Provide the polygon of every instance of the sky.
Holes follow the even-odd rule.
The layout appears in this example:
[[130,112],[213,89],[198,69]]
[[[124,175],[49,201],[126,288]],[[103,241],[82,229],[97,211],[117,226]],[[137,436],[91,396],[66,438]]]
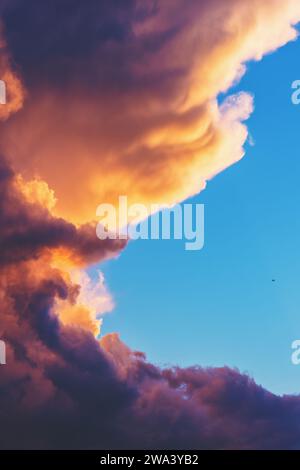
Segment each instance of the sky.
[[300,369],[291,362],[291,342],[300,337],[299,308],[299,212],[300,194],[298,188],[299,162],[298,140],[300,108],[291,103],[291,84],[299,76],[299,41],[290,44],[258,63],[251,61],[241,82],[229,91],[247,91],[254,95],[255,111],[247,122],[251,138],[247,144],[245,158],[209,182],[205,191],[187,202],[205,204],[205,248],[198,252],[187,252],[182,241],[149,240],[132,242],[117,261],[107,262],[103,270],[116,300],[116,307],[113,313],[105,318],[102,332],[119,331],[125,342],[137,349],[144,348],[150,360],[161,365],[175,363],[181,366],[195,365],[198,361],[207,366],[230,365],[250,374],[256,381],[275,393],[299,393],[300,381]]
[[[299,368],[291,363],[291,342],[300,338],[299,299],[298,200],[298,128],[300,108],[291,103],[291,84],[298,76],[300,0],[197,0],[89,0],[2,0],[0,7],[0,79],[6,84],[7,100],[0,108],[0,339],[5,344],[6,362],[0,365],[0,449],[299,449],[300,431]],[[155,204],[202,203],[205,207],[205,245],[201,251],[186,251],[183,240],[158,241],[98,238],[97,208],[102,202],[117,207],[119,196],[126,195],[129,204],[143,204],[148,211]]]

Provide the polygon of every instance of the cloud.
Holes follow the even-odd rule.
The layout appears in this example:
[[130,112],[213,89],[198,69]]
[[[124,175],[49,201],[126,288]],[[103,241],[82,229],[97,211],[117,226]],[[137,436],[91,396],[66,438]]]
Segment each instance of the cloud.
[[71,269],[69,273],[72,283],[81,286],[75,303],[73,299],[59,299],[56,304],[56,308],[59,312],[59,317],[63,324],[71,324],[80,326],[85,329],[93,332],[95,336],[99,335],[102,322],[102,316],[107,313],[113,310],[114,306],[113,300],[105,284],[104,274],[98,271],[97,279],[95,280],[82,269]]
[[46,449],[69,448],[104,449],[125,448],[160,449],[261,448],[299,448],[300,428],[300,397],[278,397],[266,391],[247,376],[229,368],[205,369],[199,367],[162,369],[147,362],[144,353],[132,351],[114,334],[104,336],[99,342],[94,335],[97,329],[96,314],[110,308],[111,302],[101,276],[95,286],[81,269],[85,263],[117,255],[122,246],[117,239],[105,243],[92,237],[89,228],[75,226],[64,220],[53,217],[44,206],[29,201],[20,188],[19,180],[5,160],[1,158],[0,175],[1,196],[0,201],[0,287],[1,309],[0,337],[6,342],[7,353],[6,366],[1,366],[0,383],[0,409],[2,432],[0,436],[0,449]]
[[18,111],[22,108],[25,97],[25,91],[20,78],[15,70],[13,70],[11,63],[11,59],[7,47],[0,22],[0,78],[4,83],[4,96],[5,106],[2,104],[0,107],[0,122],[8,119],[10,115],[11,115]]
[[266,391],[247,376],[229,368],[205,369],[199,367],[162,369],[147,362],[144,353],[132,351],[114,334],[105,336],[99,341],[94,336],[97,326],[96,312],[102,313],[112,306],[102,278],[94,285],[82,270],[85,263],[117,255],[123,246],[118,240],[94,241],[89,228],[75,226],[64,220],[53,217],[42,204],[30,202],[20,186],[20,180],[5,160],[0,158],[0,253],[0,287],[1,309],[0,337],[7,343],[7,365],[1,366],[0,383],[0,410],[1,420],[0,449],[44,449],[71,448],[102,449],[125,448],[160,449],[299,448],[300,429],[299,425],[300,397],[278,397]]
[[[166,369],[162,370],[148,363],[142,354],[134,352],[122,343],[116,335],[104,337],[101,344],[89,333],[82,329],[59,325],[51,309],[53,296],[58,294],[62,286],[54,283],[41,285],[29,295],[26,289],[26,301],[30,311],[25,306],[24,299],[19,298],[19,305],[23,306],[22,332],[16,327],[9,341],[8,359],[9,367],[1,368],[1,422],[4,430],[0,439],[0,448],[38,448],[153,449],[298,449],[300,433],[299,424],[300,402],[298,397],[278,397],[266,391],[247,376],[229,368],[205,369],[199,367]],[[30,341],[24,341],[24,330],[28,339],[31,335]]]
[[[96,282],[90,279],[83,269],[91,264],[117,256],[126,244],[126,240],[106,240],[100,241],[96,236],[95,226],[91,224],[77,227],[61,218],[53,217],[49,211],[43,197],[39,193],[36,202],[24,192],[24,188],[20,184],[20,176],[16,175],[5,160],[0,158],[0,254],[0,269],[4,278],[7,273],[14,279],[19,269],[27,272],[29,265],[33,271],[31,278],[33,285],[48,275],[52,278],[52,272],[56,272],[72,286],[72,296],[62,296],[60,303],[61,320],[66,323],[81,325],[96,332],[99,326],[99,317],[107,311],[111,310],[113,304],[102,277]],[[48,189],[42,185],[47,193]]]
[[208,449],[299,448],[300,397],[278,397],[263,389],[247,376],[229,368],[205,369],[199,367],[162,369],[149,363],[143,353],[131,351],[115,333],[96,340],[100,316],[114,305],[102,278],[95,283],[84,270],[90,265],[118,255],[127,243],[121,240],[97,240],[93,221],[98,203],[115,201],[120,194],[128,195],[132,202],[173,204],[203,189],[209,179],[241,158],[247,135],[245,121],[253,110],[253,98],[243,92],[218,103],[219,96],[241,77],[249,60],[259,60],[263,55],[296,38],[295,24],[300,20],[300,6],[297,0],[242,0],[185,2],[181,0],[147,1],[88,1],[84,9],[80,0],[1,0],[0,11],[5,41],[1,43],[0,71],[7,79],[9,100],[7,109],[1,108],[0,148],[6,157],[0,157],[0,287],[1,309],[0,337],[7,344],[7,366],[1,366],[0,383],[1,448],[139,448]]
[[110,2],[92,0],[82,9],[82,2],[54,0],[51,4],[32,0],[16,0],[3,3],[1,9],[8,49],[21,74],[28,95],[23,109],[3,126],[0,141],[4,153],[13,159],[15,167],[27,179],[39,178],[47,182],[57,198],[55,213],[77,223],[94,221],[97,206],[103,202],[116,203],[119,195],[128,195],[130,202],[174,204],[204,189],[208,180],[244,156],[243,146],[247,138],[247,128],[243,123],[252,111],[252,99],[247,93],[231,98],[224,105],[218,103],[218,96],[242,76],[247,61],[261,59],[263,55],[296,38],[297,33],[293,25],[300,20],[299,0],[273,1],[243,0],[185,2],[181,0]]
[[1,226],[0,237],[0,266],[40,257],[50,249],[64,257],[64,261],[69,260],[71,264],[85,266],[90,263],[105,259],[118,253],[126,244],[121,240],[98,240],[95,234],[95,226],[88,224],[77,227],[61,218],[53,217],[44,206],[28,202],[19,187],[19,179],[4,159],[0,160],[0,192],[1,196],[0,213],[0,222]]

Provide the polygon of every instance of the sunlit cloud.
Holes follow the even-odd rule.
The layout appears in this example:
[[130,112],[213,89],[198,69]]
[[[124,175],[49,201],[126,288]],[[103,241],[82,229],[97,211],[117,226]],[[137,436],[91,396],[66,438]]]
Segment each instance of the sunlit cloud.
[[117,203],[119,195],[127,195],[129,203],[172,205],[204,190],[209,180],[243,157],[248,136],[246,121],[254,109],[254,98],[248,93],[230,94],[230,88],[245,73],[248,60],[257,60],[297,37],[296,25],[300,18],[299,0],[218,0],[190,2],[182,0],[108,2],[89,0],[82,15],[82,1],[55,0],[45,3],[32,0],[2,0],[0,7],[3,29],[0,51],[0,72],[7,85],[7,106],[0,108],[0,288],[1,310],[0,338],[6,341],[8,366],[1,369],[1,423],[5,432],[0,439],[2,448],[119,448],[123,447],[160,448],[299,448],[299,397],[275,397],[260,387],[249,377],[231,369],[176,368],[162,369],[147,362],[143,353],[133,351],[115,334],[97,338],[103,315],[115,306],[102,274],[97,278],[87,273],[89,267],[118,256],[126,246],[126,240],[99,240],[96,236],[96,209],[100,203]]
[[[175,204],[204,189],[210,179],[243,157],[248,132],[244,122],[253,110],[252,98],[244,93],[219,104],[219,94],[226,91],[245,73],[247,60],[260,60],[266,54],[296,38],[297,32],[293,25],[300,19],[300,8],[297,0],[263,2],[246,0],[184,2],[180,0],[160,2],[130,2],[126,7],[112,6],[104,12],[111,22],[111,32],[99,33],[105,24],[95,22],[92,13],[94,6],[88,7],[82,25],[77,14],[77,2],[73,10],[75,30],[72,26],[72,12],[51,10],[46,13],[39,7],[33,21],[28,15],[26,25],[18,15],[26,7],[22,0],[5,5],[3,16],[10,23],[19,22],[20,35],[7,35],[8,47],[14,57],[19,60],[28,97],[22,111],[4,126],[0,141],[2,150],[14,161],[15,168],[27,179],[41,179],[47,182],[57,199],[54,212],[78,224],[94,220],[97,206],[103,202],[116,203],[119,194],[128,195],[130,202]],[[35,63],[26,48],[32,44],[39,59]],[[80,48],[74,47],[87,29]],[[54,34],[51,15],[55,15],[56,27]],[[98,5],[99,14],[103,19],[102,5]],[[72,53],[67,55],[72,43]],[[49,53],[54,47],[56,54]]]

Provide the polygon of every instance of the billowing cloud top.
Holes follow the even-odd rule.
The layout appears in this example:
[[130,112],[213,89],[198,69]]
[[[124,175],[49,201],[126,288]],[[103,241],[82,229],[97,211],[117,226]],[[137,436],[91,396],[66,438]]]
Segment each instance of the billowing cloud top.
[[29,179],[36,175],[46,180],[57,196],[56,213],[78,223],[94,220],[97,206],[103,202],[114,202],[120,194],[128,195],[132,202],[174,203],[200,191],[209,179],[242,157],[247,130],[242,123],[252,111],[252,98],[246,94],[233,97],[219,106],[217,102],[218,93],[224,91],[244,73],[246,60],[259,59],[265,54],[295,38],[296,32],[293,26],[300,18],[299,0],[270,0],[186,1],[182,0],[146,1],[107,1],[91,0],[83,7],[81,1],[60,1],[13,0],[2,3],[1,9],[8,51],[22,78],[27,97],[22,110],[6,123],[0,137],[2,150],[12,158],[17,169]]
[[248,60],[260,60],[263,55],[296,38],[295,24],[300,20],[300,0],[198,0],[128,1],[30,0],[2,0],[0,6],[1,27],[0,72],[7,85],[7,105],[0,110],[0,207],[0,287],[1,309],[0,336],[7,343],[7,366],[1,366],[0,381],[1,448],[299,448],[300,399],[296,397],[277,397],[258,386],[248,377],[230,369],[178,368],[163,370],[148,363],[142,353],[132,351],[114,334],[95,340],[100,314],[113,307],[102,276],[93,285],[84,269],[90,264],[115,256],[125,247],[125,240],[97,240],[93,223],[97,204],[114,201],[124,193],[133,202],[172,204],[200,191],[209,179],[242,157],[247,131],[244,122],[253,109],[252,97],[243,93],[230,97],[220,104],[217,97],[240,78]]

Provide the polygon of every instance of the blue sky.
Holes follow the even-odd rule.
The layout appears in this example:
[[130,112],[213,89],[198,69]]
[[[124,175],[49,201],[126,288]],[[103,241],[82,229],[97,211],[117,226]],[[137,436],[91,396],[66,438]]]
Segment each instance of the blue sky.
[[300,368],[291,364],[291,342],[300,338],[300,263],[299,240],[300,227],[299,208],[300,199],[299,180],[300,171],[299,148],[300,107],[291,104],[291,83],[300,77],[299,63],[300,41],[290,44],[259,62],[248,64],[248,70],[239,84],[230,93],[242,90],[250,92],[255,97],[255,111],[247,123],[255,146],[247,145],[245,159],[220,174],[208,183],[207,189],[191,201],[205,204],[205,248],[198,252],[187,252],[182,241],[136,241],[131,243],[117,261],[110,261],[101,266],[117,305],[114,311],[105,317],[102,333],[117,331],[128,345],[146,353],[149,360],[160,365],[173,365],[232,366],[249,373],[256,381],[275,393],[298,393],[300,389]]

